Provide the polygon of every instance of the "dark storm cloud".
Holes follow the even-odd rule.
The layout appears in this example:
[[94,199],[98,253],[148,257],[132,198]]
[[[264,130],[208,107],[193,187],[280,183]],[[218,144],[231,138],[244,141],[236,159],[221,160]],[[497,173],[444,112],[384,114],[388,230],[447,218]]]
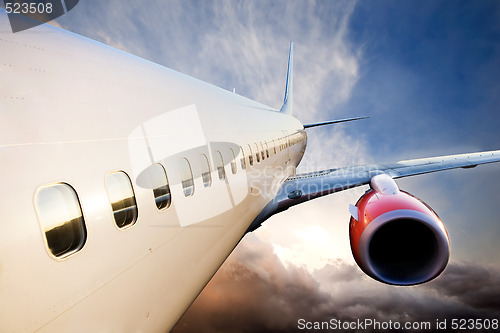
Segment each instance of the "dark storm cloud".
[[312,274],[305,269],[293,266],[285,267],[274,253],[271,245],[253,236],[247,236],[201,294],[175,328],[173,332],[215,332],[230,331],[249,332],[266,331],[285,332],[297,330],[298,320],[302,318],[308,321],[328,321],[332,319],[347,321],[371,319],[379,321],[408,322],[429,322],[435,325],[437,319],[449,321],[458,318],[498,318],[500,314],[500,271],[496,268],[463,262],[451,263],[441,277],[426,285],[411,287],[394,287],[379,283],[365,276],[355,265],[338,259]]
[[173,332],[210,332],[233,331],[238,330],[242,332],[285,331],[294,329],[298,314],[307,314],[319,318],[328,306],[331,298],[326,292],[320,291],[318,282],[304,269],[296,267],[285,268],[274,252],[271,244],[260,241],[256,236],[244,240],[201,294],[175,328]]
[[476,265],[478,264],[460,262],[451,264],[441,278],[436,280],[428,285],[428,289],[433,289],[441,295],[450,299],[478,310],[490,311],[498,313],[500,310],[500,270],[498,267]]

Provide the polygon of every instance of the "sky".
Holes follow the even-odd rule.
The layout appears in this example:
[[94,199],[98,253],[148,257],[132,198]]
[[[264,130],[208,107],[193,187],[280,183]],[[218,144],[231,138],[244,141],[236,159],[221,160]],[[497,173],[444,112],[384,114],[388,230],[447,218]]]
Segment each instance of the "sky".
[[[62,27],[226,89],[279,109],[283,98],[289,42],[294,40],[294,116],[305,123],[355,116],[370,116],[367,120],[308,130],[308,147],[298,173],[356,164],[390,162],[406,159],[500,149],[500,1],[421,1],[307,1],[297,0],[275,1],[192,1],[188,0],[166,1],[81,0],[78,6],[55,22]],[[427,284],[414,287],[390,287],[366,277],[356,265],[350,251],[348,235],[349,203],[354,204],[367,188],[361,187],[311,201],[272,217],[257,231],[245,237],[177,325],[173,332],[296,332],[300,318],[310,321],[371,319],[409,322],[467,318],[500,318],[500,228],[497,190],[500,186],[500,165],[484,165],[474,169],[450,171],[398,180],[399,187],[426,201],[440,216],[447,227],[451,242],[451,258],[447,269],[439,278]]]

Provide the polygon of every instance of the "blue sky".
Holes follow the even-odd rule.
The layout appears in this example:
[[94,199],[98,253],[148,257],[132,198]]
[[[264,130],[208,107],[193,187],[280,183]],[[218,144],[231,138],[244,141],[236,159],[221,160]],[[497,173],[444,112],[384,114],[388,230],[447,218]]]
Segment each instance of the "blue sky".
[[[414,140],[414,136],[406,134],[427,130],[433,131],[437,142],[450,146],[467,144],[495,149],[500,135],[496,129],[500,122],[497,112],[499,84],[493,73],[498,72],[500,63],[498,58],[500,26],[498,22],[498,4],[490,1],[471,2],[455,1],[407,1],[400,3],[392,1],[381,1],[375,6],[369,2],[359,2],[350,24],[352,39],[364,45],[365,61],[363,76],[345,110],[366,110],[374,115],[382,115],[374,121],[387,117],[400,118],[402,127],[395,127],[393,133],[406,140],[402,143],[407,147],[418,149],[427,145],[427,140]],[[411,128],[402,121],[412,121]],[[466,132],[481,133],[467,136]]]
[[[351,116],[370,116],[370,120],[310,130],[308,151],[299,170],[303,172],[353,164],[394,161],[404,159],[496,149],[500,149],[500,80],[500,3],[496,1],[262,1],[151,1],[139,2],[82,0],[77,7],[57,21],[62,27],[230,90],[276,108],[280,107],[283,96],[289,40],[295,42],[295,116],[305,123]],[[500,315],[499,214],[500,165],[489,165],[470,170],[458,170],[400,180],[400,187],[420,197],[435,209],[447,226],[452,244],[452,261],[442,277],[424,286],[407,288],[388,287],[364,277],[353,261],[348,244],[348,204],[356,201],[366,188],[355,189],[307,203],[272,218],[261,229],[245,238],[176,328],[177,331],[292,331],[299,318],[321,319],[340,318],[346,319],[367,318],[434,321],[438,318],[482,318]],[[233,274],[241,274],[236,282]]]

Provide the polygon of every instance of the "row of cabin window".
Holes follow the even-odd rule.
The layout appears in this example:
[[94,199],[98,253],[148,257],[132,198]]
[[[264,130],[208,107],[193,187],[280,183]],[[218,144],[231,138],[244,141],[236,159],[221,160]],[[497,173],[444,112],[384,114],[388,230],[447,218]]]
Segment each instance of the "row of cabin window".
[[[191,166],[188,160],[184,158],[180,159],[181,180],[184,194],[187,197],[194,195],[194,181]],[[209,161],[206,155],[202,154],[200,156],[201,173],[204,187],[210,187],[212,182],[211,178],[210,165]],[[256,151],[255,155],[257,162],[270,157],[268,142],[254,143]],[[224,180],[226,176],[223,157],[220,151],[216,151],[213,156],[215,165],[219,179]],[[232,174],[237,174],[236,152],[231,148],[229,148],[231,159],[230,165]],[[240,145],[240,152],[241,156],[240,160],[241,170],[245,170],[247,166],[244,149]],[[253,158],[251,145],[248,144],[249,153],[248,154],[249,165],[253,167]],[[276,147],[273,143],[275,155],[277,153]],[[266,148],[264,150],[264,144]]]
[[[35,204],[40,224],[45,235],[45,239],[47,247],[51,254],[57,258],[63,258],[79,251],[84,246],[87,236],[87,232],[79,198],[74,188],[70,185],[66,183],[54,183],[42,187],[35,193]],[[117,171],[108,174],[105,181],[106,187],[114,218],[116,225],[120,228],[124,228],[135,223],[138,216],[137,204],[130,179],[126,173],[122,171]]]
[[[183,158],[180,161],[181,180],[184,194],[187,197],[194,195],[194,181],[191,166],[187,159]],[[293,135],[277,139],[278,145],[272,140],[271,152],[274,151],[274,154],[277,154],[277,147],[281,151],[293,143],[289,140],[294,137],[293,145],[303,140],[305,133],[298,132]],[[200,156],[201,174],[204,187],[210,187],[212,182],[211,178],[210,165],[209,161],[206,155],[202,154]],[[259,162],[270,157],[268,142],[259,142],[254,144],[256,161]],[[216,151],[213,156],[215,165],[219,179],[223,181],[226,177],[223,157],[220,151]],[[237,172],[236,155],[233,149],[229,148],[231,155],[231,172],[236,175]],[[246,161],[244,149],[240,145],[240,152],[241,156],[240,161],[242,170],[246,169]],[[249,165],[253,166],[254,162],[253,157],[252,146],[248,144],[249,153],[247,153]],[[170,203],[166,204],[159,203],[155,193],[155,200],[157,200],[157,205],[158,209],[162,209],[168,207]],[[164,180],[167,182],[167,187],[162,191],[166,191],[168,187],[168,181],[165,174]],[[170,201],[170,193],[168,190],[168,197]]]
[[[292,135],[279,138],[275,140],[273,138],[272,142],[264,142],[264,144],[261,142],[254,144],[255,148],[255,158],[257,162],[261,162],[259,161],[270,157],[269,151],[273,152],[273,150],[276,155],[278,150],[281,151],[306,139],[306,134],[302,130],[301,132],[297,132]],[[249,151],[248,158],[250,166],[252,166],[254,161],[252,151],[252,144],[247,145]],[[240,147],[241,156],[241,161],[242,169],[245,169],[246,165],[245,154],[242,147]],[[271,149],[269,149],[269,145],[271,145]]]
[[[63,258],[79,251],[85,245],[87,234],[85,223],[78,195],[72,186],[66,183],[57,183],[40,187],[35,196],[35,203],[40,223],[44,232],[47,246],[50,252],[54,257]],[[118,171],[107,174],[105,183],[116,226],[122,229],[133,225],[137,221],[138,211],[134,191],[129,177],[124,171]],[[153,183],[153,193],[156,205],[159,210],[167,209],[171,204],[171,193],[165,169],[161,164],[154,164],[150,167],[149,174]],[[194,192],[194,182],[190,165],[187,159],[183,158],[179,160],[182,185],[185,196],[191,196]],[[208,158],[204,154],[200,155],[202,180],[205,187],[211,186],[211,176]],[[216,151],[214,157],[219,179],[223,180],[226,176],[221,152]],[[231,163],[232,174],[236,173],[236,163],[234,159]]]
[[[179,167],[181,178],[181,182],[184,194],[187,197],[194,195],[194,180],[191,165],[186,158],[181,158],[179,161]],[[199,162],[203,184],[205,188],[212,186],[212,180],[209,160],[205,154],[201,154],[199,157]],[[216,151],[213,155],[215,168],[216,168],[219,180],[226,180],[226,174],[222,155],[220,151]],[[232,156],[231,165],[231,170],[232,174],[236,174],[237,170],[236,157],[233,149],[229,148]]]
[[[265,159],[270,157],[270,151],[275,153],[276,155],[278,150],[281,151],[285,149],[289,146],[287,137],[283,137],[275,140],[273,138],[272,142],[263,142],[265,143],[260,142],[254,144],[255,148],[254,147],[255,153],[255,160],[258,162]],[[250,166],[252,166],[254,162],[252,144],[247,145],[249,153],[247,153]],[[242,157],[241,158],[242,168],[244,169],[246,167],[245,154],[242,147],[240,147]],[[271,145],[271,149],[269,149],[269,145]]]
[[[168,187],[168,181],[164,168],[158,164],[157,171],[153,172],[158,175],[159,186],[153,190],[158,209],[166,209],[170,204],[170,191]],[[181,181],[183,190],[186,197],[194,195],[194,180],[191,165],[186,158],[179,159],[179,169],[181,173]],[[212,183],[210,165],[208,158],[205,154],[200,154],[200,161],[202,180],[205,188],[210,187]],[[259,142],[259,144],[255,143],[255,156],[257,162],[270,157],[268,142]],[[216,151],[213,156],[218,176],[220,180],[225,180],[226,176],[223,157],[220,151]],[[278,146],[273,139],[272,142],[271,150],[277,155],[277,146],[280,151],[287,148],[290,144],[289,137],[277,138]],[[231,160],[230,164],[232,174],[236,174],[237,170],[236,155],[234,149],[230,148]],[[240,161],[242,170],[246,169],[246,161],[244,149],[240,145],[240,152],[241,156]],[[249,151],[248,156],[249,165],[253,166],[254,162],[253,159],[252,148],[250,144],[247,145]],[[305,134],[298,132],[295,134],[301,134],[300,138],[296,136],[297,140],[294,140],[293,144],[297,143],[302,139]]]
[[[78,251],[84,246],[86,239],[86,229],[79,199],[77,194],[73,187],[65,183],[57,183],[41,187],[37,192],[35,198],[35,203],[40,222],[45,235],[47,246],[52,255],[58,258],[66,257]],[[134,191],[129,177],[124,171],[118,171],[107,174],[105,183],[115,222],[120,229],[133,225],[137,221],[138,211]],[[171,193],[165,169],[161,164],[154,164],[149,168],[153,184],[153,193],[156,205],[159,210],[167,209],[171,204]],[[184,195],[188,197],[194,195],[194,181],[191,166],[187,159],[181,157],[179,164]],[[212,183],[209,159],[205,154],[200,154],[201,175],[204,187],[210,187]],[[215,151],[214,156],[214,162],[219,179],[223,181],[226,177],[223,158],[220,151]],[[264,145],[260,142],[260,147],[255,143],[256,151],[255,155],[258,162],[270,157],[268,142],[264,142],[266,147],[264,153]],[[277,147],[281,150],[287,147],[288,139],[280,138],[277,146],[274,139],[270,150],[277,154]],[[230,149],[232,155],[231,171],[234,175],[237,171],[236,156],[234,150]],[[240,146],[241,160],[241,169],[246,169],[246,162],[244,150]],[[249,152],[248,157],[250,166],[254,165],[251,145],[248,145]]]

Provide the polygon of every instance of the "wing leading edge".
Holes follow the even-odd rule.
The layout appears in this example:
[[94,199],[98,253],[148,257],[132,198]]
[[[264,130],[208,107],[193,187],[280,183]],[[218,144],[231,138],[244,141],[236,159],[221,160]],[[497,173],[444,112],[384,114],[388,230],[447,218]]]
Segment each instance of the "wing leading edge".
[[370,118],[366,116],[362,116],[364,117],[357,117],[342,119],[338,120],[334,120],[319,122],[315,123],[305,124],[303,125],[305,129],[315,127],[327,125],[340,123],[353,121],[365,119]]
[[492,151],[454,155],[408,160],[387,164],[371,164],[319,171],[291,176],[283,183],[278,193],[251,225],[248,231],[252,231],[259,227],[266,219],[275,214],[285,210],[292,206],[323,196],[348,189],[368,184],[373,177],[380,174],[387,174],[393,179],[457,168],[472,168],[481,164],[500,162],[500,150]]

